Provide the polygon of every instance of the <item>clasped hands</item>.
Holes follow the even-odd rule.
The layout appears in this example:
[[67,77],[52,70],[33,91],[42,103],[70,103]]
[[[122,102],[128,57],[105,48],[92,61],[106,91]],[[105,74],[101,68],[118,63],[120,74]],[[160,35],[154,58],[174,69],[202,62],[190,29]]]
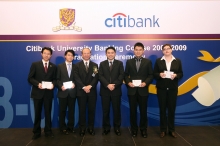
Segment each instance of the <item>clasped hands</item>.
[[90,85],[86,85],[88,86],[84,86],[83,89],[86,93],[90,93],[90,89],[93,87]]
[[107,88],[111,91],[113,91],[115,88],[115,84],[108,84]]

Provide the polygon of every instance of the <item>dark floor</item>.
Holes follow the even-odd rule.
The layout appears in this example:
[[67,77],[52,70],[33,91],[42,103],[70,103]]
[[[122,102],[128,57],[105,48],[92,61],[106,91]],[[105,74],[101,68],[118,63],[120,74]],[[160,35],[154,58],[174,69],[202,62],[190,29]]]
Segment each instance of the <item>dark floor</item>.
[[159,127],[148,127],[148,138],[142,138],[139,131],[137,138],[131,137],[129,128],[121,128],[122,136],[116,136],[112,129],[110,134],[102,137],[102,129],[100,128],[95,129],[96,135],[92,136],[87,133],[84,137],[80,137],[76,129],[76,133],[68,135],[64,135],[59,132],[59,129],[52,129],[55,136],[54,138],[46,138],[43,133],[39,139],[35,140],[31,140],[32,136],[32,129],[21,129],[19,128],[15,129],[9,128],[11,129],[0,129],[0,146],[52,146],[50,145],[57,146],[148,146],[206,146],[220,146],[220,126],[198,126],[194,127],[190,126],[186,126],[182,127],[176,127],[176,132],[178,136],[177,138],[173,138],[167,135],[163,138],[159,138]]

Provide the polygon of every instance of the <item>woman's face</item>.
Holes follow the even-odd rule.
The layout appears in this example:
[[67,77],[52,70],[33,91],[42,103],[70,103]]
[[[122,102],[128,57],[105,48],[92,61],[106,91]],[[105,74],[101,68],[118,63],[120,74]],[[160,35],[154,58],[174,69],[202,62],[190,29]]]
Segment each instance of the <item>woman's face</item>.
[[172,55],[172,48],[169,47],[171,46],[165,46],[162,51],[163,51],[164,56],[168,56]]

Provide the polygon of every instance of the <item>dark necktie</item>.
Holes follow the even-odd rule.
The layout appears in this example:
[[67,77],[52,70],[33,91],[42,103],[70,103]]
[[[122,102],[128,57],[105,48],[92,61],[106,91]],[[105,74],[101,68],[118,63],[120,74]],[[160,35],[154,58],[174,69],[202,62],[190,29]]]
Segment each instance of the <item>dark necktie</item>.
[[88,74],[88,62],[85,62],[86,71]]
[[139,69],[141,61],[140,59],[136,59],[136,66],[137,71],[138,73]]
[[[111,72],[113,64],[111,60],[109,63],[110,63],[110,66],[109,67]],[[110,76],[110,84],[111,82],[111,74]]]
[[48,69],[47,67],[47,63],[46,62],[44,67],[45,73],[47,73]]
[[111,72],[113,65],[112,61],[110,61],[110,62],[110,66],[109,67]]

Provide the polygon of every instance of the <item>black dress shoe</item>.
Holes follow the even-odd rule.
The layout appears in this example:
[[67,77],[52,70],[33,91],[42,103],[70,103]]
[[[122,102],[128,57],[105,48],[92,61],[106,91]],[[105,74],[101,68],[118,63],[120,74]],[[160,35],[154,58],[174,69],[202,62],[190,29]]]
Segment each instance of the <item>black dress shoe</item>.
[[82,138],[85,134],[85,130],[81,130],[79,134],[80,134],[80,135]]
[[115,130],[115,134],[118,136],[122,135],[121,134],[120,130],[116,129],[118,130]]
[[141,133],[141,134],[143,138],[147,138],[147,131],[146,130],[142,130]]
[[46,138],[47,137],[49,137],[53,138],[54,136],[55,135],[51,132],[49,133],[45,133]]
[[69,133],[75,133],[75,129],[71,128],[68,128]]
[[166,133],[165,132],[161,132],[160,135],[161,138],[165,137]]
[[95,131],[93,129],[89,129],[87,130],[90,135],[95,135]]
[[65,135],[68,135],[69,134],[68,130],[61,130],[61,133]]
[[38,139],[41,135],[42,134],[34,134],[32,138],[32,140]]
[[173,138],[177,138],[177,134],[176,136],[175,132],[169,132],[169,135],[173,137]]
[[102,135],[106,135],[111,131],[109,130],[104,130],[102,134]]
[[132,131],[132,137],[136,137],[137,135],[137,131]]

